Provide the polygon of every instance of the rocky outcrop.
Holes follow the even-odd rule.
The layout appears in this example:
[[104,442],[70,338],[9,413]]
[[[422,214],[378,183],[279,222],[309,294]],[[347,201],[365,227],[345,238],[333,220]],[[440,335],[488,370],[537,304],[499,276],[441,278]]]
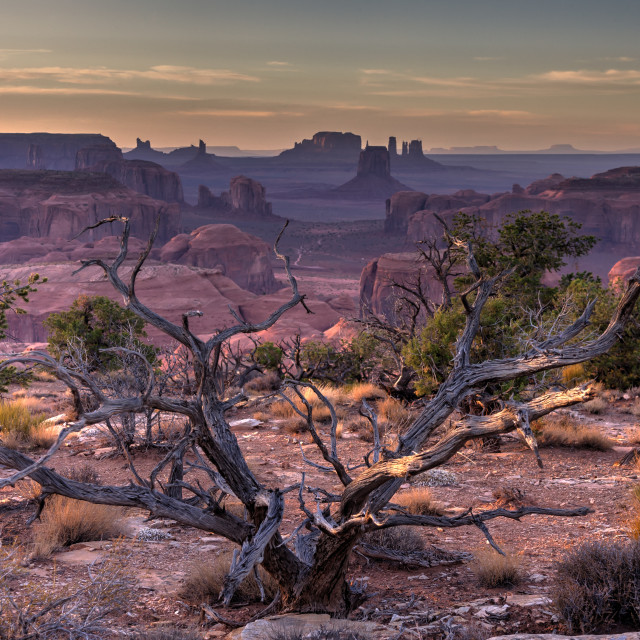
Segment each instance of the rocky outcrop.
[[595,274],[606,278],[608,271],[621,255],[640,255],[640,168],[625,167],[594,175],[591,179],[566,179],[558,173],[533,183],[523,190],[489,196],[472,192],[459,192],[453,196],[430,197],[422,211],[413,214],[408,221],[407,240],[411,243],[441,234],[441,226],[433,214],[436,213],[447,222],[459,211],[484,218],[489,229],[499,227],[508,214],[524,210],[543,211],[569,217],[581,225],[581,233],[593,235],[600,240],[594,251],[574,264],[575,268],[592,270]]
[[385,225],[385,231],[389,233],[406,233],[408,226],[409,220],[415,213],[425,211],[438,213],[443,211],[456,210],[471,206],[479,206],[489,201],[491,196],[479,193],[473,190],[463,190],[450,195],[433,194],[429,195],[419,192],[399,192],[395,194],[387,201]]
[[339,132],[319,132],[313,135],[312,139],[305,139],[300,142],[296,142],[293,149],[289,149],[282,152],[278,157],[282,159],[299,159],[316,160],[324,158],[333,159],[355,160],[360,152],[362,144],[360,136],[349,132],[345,133]]
[[76,162],[76,170],[81,171],[104,173],[109,175],[122,184],[139,193],[168,202],[183,202],[183,191],[180,177],[176,173],[169,171],[160,165],[146,160],[124,160],[121,151],[105,145],[95,145],[78,151]]
[[429,298],[438,301],[442,295],[442,288],[432,275],[424,263],[419,258],[419,253],[415,252],[385,254],[369,262],[362,271],[360,282],[360,313],[363,317],[369,312],[385,317],[388,321],[393,322],[397,319],[400,300],[405,294],[396,284],[412,285],[417,282],[417,277],[420,272],[423,293]]
[[62,134],[40,133],[0,133],[0,168],[15,169],[44,169],[69,171],[74,169],[78,150],[95,145],[108,145],[115,149],[118,147],[108,137],[98,134]]
[[195,155],[177,167],[178,171],[190,175],[206,175],[212,173],[226,172],[227,168],[216,160],[214,154],[208,154],[206,150],[206,145],[203,140],[200,140]]
[[390,157],[388,149],[382,146],[368,146],[360,153],[356,177],[330,192],[335,195],[348,198],[369,199],[384,199],[388,198],[397,191],[410,191],[411,189],[391,176],[390,167]]
[[181,234],[176,236],[160,249],[157,255],[163,261],[201,267],[217,268],[241,287],[258,294],[272,293],[281,287],[275,281],[270,262],[271,247],[258,238],[241,231],[231,224],[213,224],[201,227],[188,234]]
[[153,149],[149,140],[144,141],[137,137],[136,142],[136,147],[127,152],[123,153],[123,157],[128,160],[144,160],[158,163],[164,165],[167,159],[168,155],[160,151]]
[[209,209],[213,214],[232,217],[253,218],[278,218],[272,214],[272,204],[266,201],[266,190],[260,183],[245,176],[236,176],[230,180],[230,188],[228,192],[222,192],[220,196],[216,196],[210,189],[203,185],[198,188],[198,208]]
[[415,213],[424,209],[429,196],[425,193],[414,191],[400,191],[393,194],[386,202],[386,215],[384,228],[386,233],[406,233],[409,217]]
[[[218,269],[205,269],[183,265],[150,262],[142,268],[137,280],[136,292],[141,301],[158,313],[175,323],[181,324],[183,313],[197,309],[202,312],[203,316],[190,318],[190,328],[204,340],[220,329],[238,324],[228,309],[232,308],[245,321],[262,321],[284,301],[291,298],[289,294],[272,294],[268,296],[258,296],[240,287]],[[101,268],[90,267],[76,273],[80,263],[71,262],[62,264],[33,264],[4,270],[4,279],[26,281],[31,273],[36,272],[42,277],[47,277],[48,281],[37,286],[38,291],[30,297],[29,303],[20,305],[28,312],[24,315],[8,314],[9,334],[21,343],[46,342],[47,334],[42,322],[50,313],[67,310],[79,295],[104,295],[122,304],[122,298],[104,277]],[[338,322],[340,316],[325,303],[310,299],[307,304],[314,313],[310,315],[300,306],[285,314],[273,328],[256,336],[264,340],[280,340],[298,334],[304,339],[324,339],[323,330]],[[146,330],[151,341],[157,344],[167,344],[167,337],[149,325]],[[120,270],[125,279],[134,263],[127,263]],[[243,337],[239,336],[235,341],[242,343]]]
[[625,283],[632,277],[639,266],[640,268],[640,256],[635,256],[633,257],[625,257],[614,264],[608,274],[608,279],[609,285],[621,289],[623,288]]
[[[169,204],[132,191],[107,175],[81,172],[45,172],[1,170],[0,175],[0,241],[14,240],[22,236],[59,238],[68,239],[73,238],[88,226],[106,218],[115,217],[130,217],[132,235],[146,240],[155,226],[156,217],[160,214],[159,241],[165,241],[177,233],[180,227],[180,211],[177,204]],[[87,231],[82,240],[93,241],[121,232],[121,225],[116,222]]]
[[[92,258],[98,256],[105,259],[114,259],[120,251],[120,238],[116,236],[107,236],[95,242],[82,242],[78,239],[66,240],[51,238],[36,238],[23,236],[15,240],[0,243],[0,264],[46,263],[76,261]],[[129,251],[133,254],[137,255],[145,248],[146,242],[136,238],[129,238]]]

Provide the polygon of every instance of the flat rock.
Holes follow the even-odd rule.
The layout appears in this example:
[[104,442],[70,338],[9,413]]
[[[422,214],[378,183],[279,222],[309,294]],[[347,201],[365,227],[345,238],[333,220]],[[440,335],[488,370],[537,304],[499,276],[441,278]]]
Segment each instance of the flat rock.
[[580,640],[640,640],[640,632],[629,632],[629,633],[594,635],[579,635],[571,636],[552,634],[516,634],[496,636],[487,640],[567,640],[571,639]]
[[227,640],[264,640],[275,636],[277,632],[283,637],[294,637],[307,640],[319,640],[324,636],[317,634],[321,630],[342,631],[347,639],[352,634],[372,640],[387,640],[398,631],[387,626],[371,622],[332,619],[326,614],[302,614],[300,615],[282,615],[256,621],[232,632],[226,636]]

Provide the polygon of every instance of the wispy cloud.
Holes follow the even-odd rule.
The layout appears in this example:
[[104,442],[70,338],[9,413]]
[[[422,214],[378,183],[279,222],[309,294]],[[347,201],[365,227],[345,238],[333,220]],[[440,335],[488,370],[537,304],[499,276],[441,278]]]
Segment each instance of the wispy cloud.
[[8,81],[41,80],[50,80],[72,84],[100,84],[110,82],[144,80],[181,83],[182,84],[207,85],[226,84],[238,82],[260,82],[259,78],[227,69],[211,69],[169,65],[158,65],[145,70],[117,69],[104,67],[86,68],[62,67],[53,66],[49,67],[8,68],[0,69],[0,80]]
[[187,96],[164,94],[151,94],[147,92],[100,88],[68,87],[38,87],[26,85],[8,85],[4,86],[0,86],[0,95],[28,95],[71,96],[79,95],[96,96],[117,96],[134,97],[145,99],[194,102],[199,99]]
[[611,69],[604,71],[600,71],[581,69],[583,70],[553,70],[537,76],[538,79],[555,83],[591,85],[622,85],[626,86],[633,85],[640,85],[640,71],[631,69]]
[[189,117],[211,117],[234,118],[269,118],[279,116],[286,116],[297,117],[305,115],[300,112],[265,110],[252,110],[230,109],[202,109],[200,110],[187,110],[172,112],[171,115],[177,115]]
[[472,58],[474,59],[472,60],[484,62],[482,61],[495,61],[501,60],[505,59],[501,56],[476,56]]
[[294,64],[288,62],[282,61],[268,61],[266,64],[270,66],[277,67],[292,67],[293,65]]

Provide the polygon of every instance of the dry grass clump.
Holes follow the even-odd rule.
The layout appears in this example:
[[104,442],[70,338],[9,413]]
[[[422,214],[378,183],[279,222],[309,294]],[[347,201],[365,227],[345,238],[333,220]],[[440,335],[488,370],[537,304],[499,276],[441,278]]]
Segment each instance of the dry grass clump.
[[280,387],[282,380],[275,371],[269,371],[268,372],[253,378],[244,384],[244,389],[247,393],[258,395],[272,392],[276,390]]
[[582,407],[589,413],[598,415],[604,413],[608,409],[608,404],[604,398],[600,397],[597,397],[593,399],[582,404]]
[[561,369],[561,378],[564,385],[569,387],[577,384],[587,379],[588,377],[583,364],[579,363],[579,364],[570,365]]
[[29,502],[34,502],[41,496],[42,488],[40,484],[29,478],[20,481],[16,484],[16,488],[22,497]]
[[636,485],[631,489],[632,505],[632,511],[633,513],[628,522],[628,532],[630,537],[636,541],[640,539],[640,485]]
[[400,526],[381,529],[369,532],[364,535],[362,540],[366,543],[386,548],[391,550],[406,553],[425,549],[425,544],[416,527],[406,526]]
[[336,620],[326,625],[322,625],[311,632],[302,626],[300,629],[293,628],[289,625],[285,626],[277,621],[272,621],[272,629],[267,630],[268,635],[264,636],[264,640],[368,640],[370,636],[359,633],[352,630],[347,627],[347,623]]
[[294,416],[299,417],[292,406],[286,401],[282,400],[282,401],[273,402],[269,407],[269,411],[272,417],[278,419],[286,419],[294,417]]
[[5,447],[14,448],[38,446],[38,443],[50,441],[51,436],[47,437],[47,430],[37,428],[40,423],[46,419],[46,415],[37,411],[41,407],[40,403],[30,398],[19,398],[19,399],[0,403],[0,436]]
[[611,440],[594,428],[578,424],[564,415],[559,421],[547,421],[539,420],[533,425],[538,443],[541,447],[567,447],[607,451],[611,449],[614,444]]
[[348,389],[347,393],[350,400],[359,405],[363,400],[372,400],[385,398],[386,394],[384,390],[370,383],[366,382],[355,384]]
[[501,507],[520,507],[527,504],[525,492],[516,487],[508,486],[504,486],[493,490],[493,496],[496,501],[496,506]]
[[482,548],[474,553],[474,559],[471,566],[480,585],[490,588],[519,584],[521,578],[519,558],[512,554],[508,553],[504,556],[498,553],[491,547]]
[[34,534],[34,549],[36,557],[47,557],[55,550],[75,543],[90,541],[111,539],[124,534],[123,509],[106,505],[100,505],[56,495],[48,498],[46,505]]
[[555,582],[551,596],[555,608],[571,634],[608,632],[613,628],[621,626],[628,629],[637,629],[640,622],[640,545],[636,540],[631,542],[606,544],[590,542],[571,550],[558,565]]
[[442,515],[444,512],[444,507],[435,500],[431,491],[428,487],[416,487],[394,496],[394,502],[410,513],[416,515]]
[[268,413],[263,411],[255,411],[257,412],[253,413],[252,418],[261,422],[269,422],[272,418],[271,414]]
[[640,398],[636,397],[633,402],[630,406],[627,411],[631,414],[637,417],[640,416]]
[[379,419],[391,424],[398,425],[406,424],[411,418],[411,413],[401,401],[391,397],[387,397],[377,402],[375,406]]
[[[205,563],[201,559],[196,562],[187,570],[185,583],[180,590],[179,595],[188,602],[195,604],[206,602],[212,603],[217,601],[223,586],[225,577],[229,570],[232,558],[232,552],[223,552],[212,561]],[[260,602],[261,597],[259,587],[252,572],[239,586],[234,595],[233,602]],[[258,572],[265,591],[266,601],[272,601],[277,591],[277,585],[271,576],[260,566]]]

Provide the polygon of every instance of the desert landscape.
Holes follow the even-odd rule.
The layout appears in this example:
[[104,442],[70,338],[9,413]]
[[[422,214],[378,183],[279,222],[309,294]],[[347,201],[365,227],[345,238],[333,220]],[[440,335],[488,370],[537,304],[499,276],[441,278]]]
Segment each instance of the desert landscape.
[[0,555],[0,640],[640,640],[640,147],[637,34],[640,6],[623,0],[547,3],[369,1],[182,3],[25,0],[4,8],[0,29]]

